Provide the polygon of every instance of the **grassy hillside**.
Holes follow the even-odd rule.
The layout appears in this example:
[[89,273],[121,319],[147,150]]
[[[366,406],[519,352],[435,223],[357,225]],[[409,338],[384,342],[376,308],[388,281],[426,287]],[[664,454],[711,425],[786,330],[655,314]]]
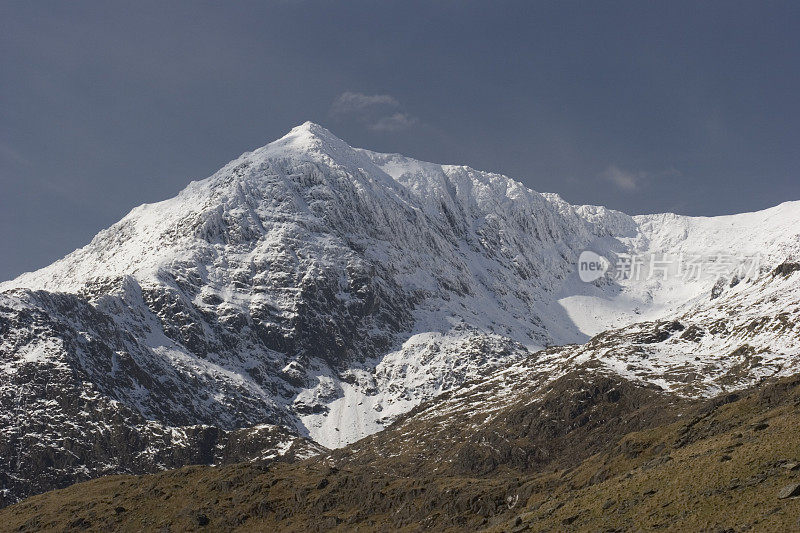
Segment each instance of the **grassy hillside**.
[[220,531],[239,530],[399,530],[584,531],[668,530],[675,531],[800,531],[800,499],[778,497],[800,479],[800,376],[760,385],[759,389],[703,401],[688,401],[611,376],[598,376],[587,370],[564,377],[508,405],[498,406],[480,423],[462,417],[446,419],[420,408],[386,431],[329,454],[294,464],[239,464],[215,468],[194,466],[147,476],[113,476],[33,497],[0,511],[0,528],[10,531],[70,530]]

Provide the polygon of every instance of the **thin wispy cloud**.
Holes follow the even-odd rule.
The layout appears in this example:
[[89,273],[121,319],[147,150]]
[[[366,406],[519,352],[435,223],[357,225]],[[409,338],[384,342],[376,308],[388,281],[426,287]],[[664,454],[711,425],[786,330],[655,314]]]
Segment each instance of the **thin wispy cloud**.
[[341,94],[333,103],[331,107],[331,113],[337,115],[345,115],[353,113],[359,113],[379,108],[398,108],[400,105],[399,101],[391,95],[385,94],[368,95],[366,94],[347,91]]
[[601,178],[609,182],[622,191],[631,192],[641,189],[654,180],[677,178],[683,175],[678,169],[671,167],[664,170],[655,172],[639,171],[633,171],[621,168],[615,165],[610,165],[607,169],[600,174]]
[[622,169],[615,165],[610,165],[600,176],[620,189],[626,191],[633,191],[639,188],[643,180],[647,178],[647,173],[643,172],[634,172]]
[[329,113],[332,117],[344,120],[353,120],[361,124],[369,130],[382,132],[394,132],[407,129],[419,123],[417,118],[404,111],[398,99],[388,94],[369,94],[347,91],[338,96],[331,105]]
[[396,131],[405,129],[413,126],[418,123],[418,119],[409,115],[410,114],[398,112],[390,116],[384,117],[368,127],[373,130],[378,131]]

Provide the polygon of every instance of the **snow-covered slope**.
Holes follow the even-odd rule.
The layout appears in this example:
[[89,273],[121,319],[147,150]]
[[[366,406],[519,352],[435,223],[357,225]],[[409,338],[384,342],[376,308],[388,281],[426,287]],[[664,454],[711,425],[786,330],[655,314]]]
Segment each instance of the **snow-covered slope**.
[[[206,424],[225,431],[271,423],[330,447],[339,447],[379,430],[420,403],[468,382],[532,359],[529,354],[546,346],[576,344],[552,353],[554,376],[574,360],[595,357],[602,344],[609,368],[630,369],[632,353],[648,353],[642,379],[658,380],[666,362],[694,360],[693,351],[718,357],[745,344],[781,355],[791,367],[798,342],[792,328],[747,331],[749,321],[797,310],[796,278],[772,275],[778,264],[790,264],[800,249],[800,201],[761,212],[705,219],[668,215],[631,216],[598,206],[572,206],[555,194],[540,194],[505,176],[352,148],[319,125],[305,123],[274,143],[242,155],[205,180],[193,182],[173,199],[138,207],[87,245],[48,267],[0,284],[0,403],[17,417],[8,424],[23,427],[27,401],[51,402],[57,393],[36,376],[49,375],[77,390],[89,390],[147,420],[171,427]],[[658,348],[639,348],[637,329],[661,331],[661,322],[696,322],[703,327],[736,310],[730,328],[746,328],[735,341],[722,330],[687,344],[660,339]],[[592,250],[620,264],[626,255],[642,260],[647,275],[580,281],[575,267],[583,250]],[[719,273],[687,279],[666,272],[649,276],[650,264],[670,254],[687,258],[715,253],[703,264],[727,262],[742,274]],[[577,345],[608,329],[613,340]],[[710,391],[720,385],[712,379],[685,391]],[[737,384],[764,374],[748,370]],[[0,434],[8,442],[16,442],[17,430]],[[722,357],[721,368],[734,363]]]

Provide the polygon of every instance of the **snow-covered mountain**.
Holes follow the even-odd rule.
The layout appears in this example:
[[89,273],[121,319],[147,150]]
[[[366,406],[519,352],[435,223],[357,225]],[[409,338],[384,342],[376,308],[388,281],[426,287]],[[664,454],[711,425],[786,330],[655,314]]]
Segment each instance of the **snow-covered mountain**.
[[[352,148],[317,124],[305,123],[273,143],[238,157],[209,178],[191,184],[173,199],[136,208],[85,246],[52,265],[0,285],[0,449],[8,463],[7,500],[27,492],[14,488],[29,460],[62,481],[94,473],[92,461],[107,461],[103,472],[135,470],[135,465],[115,463],[112,455],[71,457],[74,442],[99,442],[111,427],[121,427],[141,442],[154,423],[161,434],[200,424],[226,433],[269,423],[287,433],[273,455],[292,446],[314,449],[305,436],[326,447],[339,447],[382,429],[415,406],[470,381],[535,366],[554,378],[572,365],[594,360],[611,370],[695,395],[749,383],[763,376],[798,369],[800,295],[796,262],[800,249],[800,201],[756,213],[709,218],[662,215],[631,216],[599,206],[572,206],[555,194],[539,194],[506,176]],[[591,250],[622,266],[627,257],[633,265],[625,277],[604,276],[589,284],[579,280],[577,261],[584,250]],[[684,263],[699,262],[713,273],[682,277]],[[170,439],[153,439],[145,448],[154,456],[171,447]],[[34,462],[25,439],[41,448]]]

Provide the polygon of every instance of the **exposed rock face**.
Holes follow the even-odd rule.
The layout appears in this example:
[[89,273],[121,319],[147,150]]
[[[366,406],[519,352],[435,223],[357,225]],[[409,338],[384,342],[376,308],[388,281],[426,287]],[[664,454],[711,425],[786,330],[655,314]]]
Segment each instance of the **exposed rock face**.
[[[265,424],[281,428],[265,453],[276,457],[289,450],[287,441],[311,454],[316,448],[303,438],[336,448],[379,431],[422,403],[473,381],[493,380],[498,368],[519,376],[508,388],[527,387],[520,379],[553,380],[584,364],[690,395],[707,395],[796,369],[798,348],[798,275],[787,258],[800,249],[800,202],[761,212],[709,220],[660,214],[634,217],[596,206],[572,206],[554,194],[539,194],[504,176],[352,148],[323,128],[308,122],[267,146],[241,156],[204,181],[194,182],[172,200],[138,207],[83,248],[48,267],[0,285],[0,461],[7,462],[3,502],[96,475],[225,460],[230,438],[245,429]],[[608,257],[636,254],[706,251],[715,247],[764,255],[765,267],[743,275],[680,282],[657,278],[602,278],[591,284],[580,283],[574,265],[581,251],[590,248]],[[257,455],[257,444],[229,454],[242,459]],[[465,468],[477,456],[465,448]]]

